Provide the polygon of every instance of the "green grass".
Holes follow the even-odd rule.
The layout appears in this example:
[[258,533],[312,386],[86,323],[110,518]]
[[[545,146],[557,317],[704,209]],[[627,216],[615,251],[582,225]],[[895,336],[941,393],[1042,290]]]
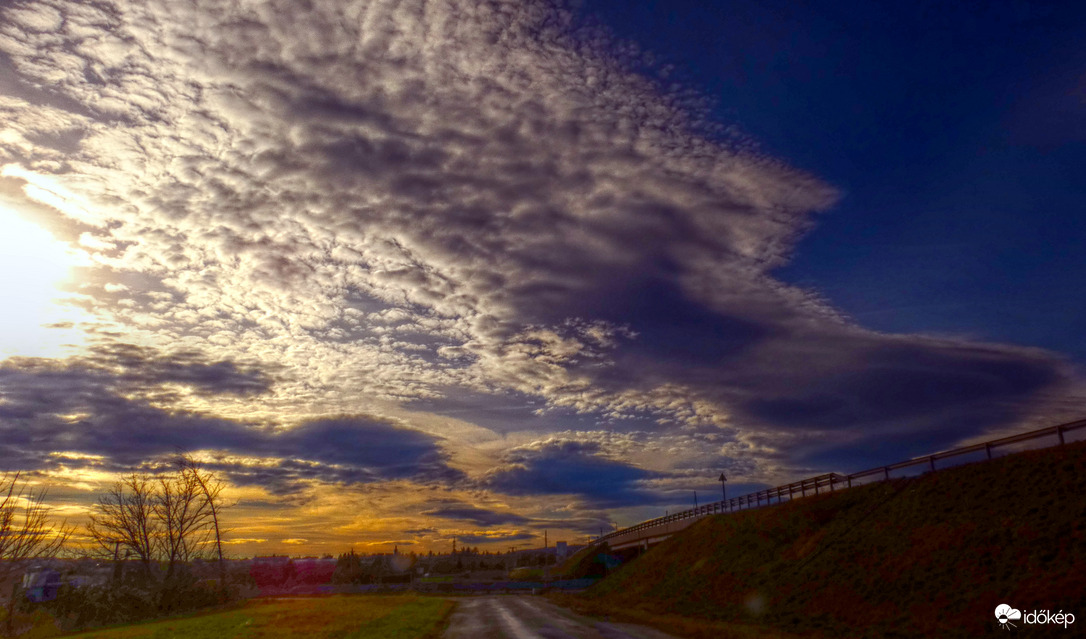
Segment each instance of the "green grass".
[[314,597],[299,599],[271,599],[253,600],[236,610],[114,628],[75,635],[81,639],[157,639],[182,636],[187,639],[258,639],[266,637],[308,639],[349,639],[354,638],[377,639],[409,639],[435,636],[454,604],[443,599],[410,595],[386,596],[346,596]]
[[713,623],[757,624],[780,631],[826,636],[873,637],[916,636],[971,637],[995,632],[993,609],[1003,602],[1025,611],[1038,609],[1082,611],[1086,555],[1086,442],[951,469],[912,479],[866,486],[759,510],[706,518],[635,560],[589,589],[575,604],[592,612],[638,618],[642,623],[666,614]]

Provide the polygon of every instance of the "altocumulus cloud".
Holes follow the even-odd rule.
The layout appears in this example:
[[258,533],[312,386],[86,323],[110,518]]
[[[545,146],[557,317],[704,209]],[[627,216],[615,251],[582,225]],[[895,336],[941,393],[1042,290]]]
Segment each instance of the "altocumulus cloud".
[[[282,454],[289,442],[310,456],[251,472],[254,483],[273,472],[291,478],[368,471],[339,469],[358,433],[392,426],[320,420],[328,415],[368,413],[372,405],[425,400],[435,407],[450,392],[539,397],[547,410],[566,409],[596,416],[618,430],[635,421],[643,439],[684,437],[717,455],[754,457],[762,476],[832,430],[837,441],[861,450],[875,437],[913,437],[913,446],[941,445],[1038,414],[1072,379],[1066,364],[1048,352],[948,338],[878,334],[859,327],[808,292],[773,279],[815,212],[832,207],[838,194],[818,179],[710,134],[694,108],[627,70],[602,34],[575,30],[570,12],[550,2],[448,1],[92,2],[39,1],[8,4],[0,21],[2,175],[75,233],[96,266],[84,270],[83,303],[95,319],[82,326],[115,361],[130,341],[183,351],[190,360],[160,362],[135,352],[159,385],[181,384],[201,395],[200,414],[242,416],[245,398],[260,394],[261,409],[303,424],[294,431],[258,437],[232,421],[168,413],[169,397],[133,399],[109,391],[81,408],[110,437],[126,437],[140,418],[155,424],[117,448],[130,460],[174,443],[172,431],[189,427],[225,442],[218,448]],[[577,493],[593,503],[626,504],[645,498],[639,483],[665,477],[667,466],[689,468],[684,450],[670,447],[653,468],[609,457],[587,432],[582,442],[549,443],[498,453],[500,466],[482,480],[490,489],[516,495]],[[432,441],[396,430],[388,456],[416,461],[383,465],[378,477],[405,477],[430,464],[435,476],[455,480]],[[102,384],[105,373],[80,366],[45,373],[17,367],[8,376],[61,375],[75,389]],[[22,401],[8,400],[3,410],[21,412],[31,434],[60,428],[58,420]],[[131,420],[109,421],[119,411],[136,411]]]

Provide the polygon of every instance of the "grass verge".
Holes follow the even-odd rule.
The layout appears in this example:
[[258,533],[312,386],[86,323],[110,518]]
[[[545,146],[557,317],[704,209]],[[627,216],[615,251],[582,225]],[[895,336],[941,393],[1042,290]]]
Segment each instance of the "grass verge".
[[608,614],[692,636],[713,636],[694,627],[683,630],[679,619],[697,623],[734,625],[733,637],[748,625],[774,632],[857,637],[975,637],[998,631],[993,610],[1003,602],[1021,610],[1064,610],[1086,619],[1086,480],[1086,442],[1014,455],[909,479],[866,486],[762,509],[706,518],[624,566],[578,597],[570,597],[573,606],[594,614]]
[[439,598],[410,595],[383,596],[371,595],[356,595],[286,599],[256,599],[235,610],[114,628],[73,635],[82,639],[162,639],[176,637],[191,639],[261,639],[266,637],[320,639],[429,639],[435,636],[453,608],[452,602]]

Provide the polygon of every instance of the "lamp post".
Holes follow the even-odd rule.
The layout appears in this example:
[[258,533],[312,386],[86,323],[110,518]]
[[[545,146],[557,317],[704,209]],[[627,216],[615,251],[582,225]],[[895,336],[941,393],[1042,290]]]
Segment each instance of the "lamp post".
[[727,479],[724,473],[722,472],[718,479],[722,484],[722,496],[724,501],[726,501],[726,483]]

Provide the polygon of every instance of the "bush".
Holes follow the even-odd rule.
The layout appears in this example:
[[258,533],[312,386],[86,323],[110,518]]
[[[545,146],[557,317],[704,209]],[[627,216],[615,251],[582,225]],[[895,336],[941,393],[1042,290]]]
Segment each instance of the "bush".
[[168,581],[158,581],[142,576],[132,575],[115,584],[74,588],[67,585],[61,587],[55,600],[39,604],[32,604],[24,600],[20,607],[26,610],[44,610],[52,614],[61,629],[71,631],[109,625],[128,624],[173,614],[183,613],[225,604],[240,598],[239,585],[228,579],[225,589],[217,580],[210,579],[198,580],[187,572]]

